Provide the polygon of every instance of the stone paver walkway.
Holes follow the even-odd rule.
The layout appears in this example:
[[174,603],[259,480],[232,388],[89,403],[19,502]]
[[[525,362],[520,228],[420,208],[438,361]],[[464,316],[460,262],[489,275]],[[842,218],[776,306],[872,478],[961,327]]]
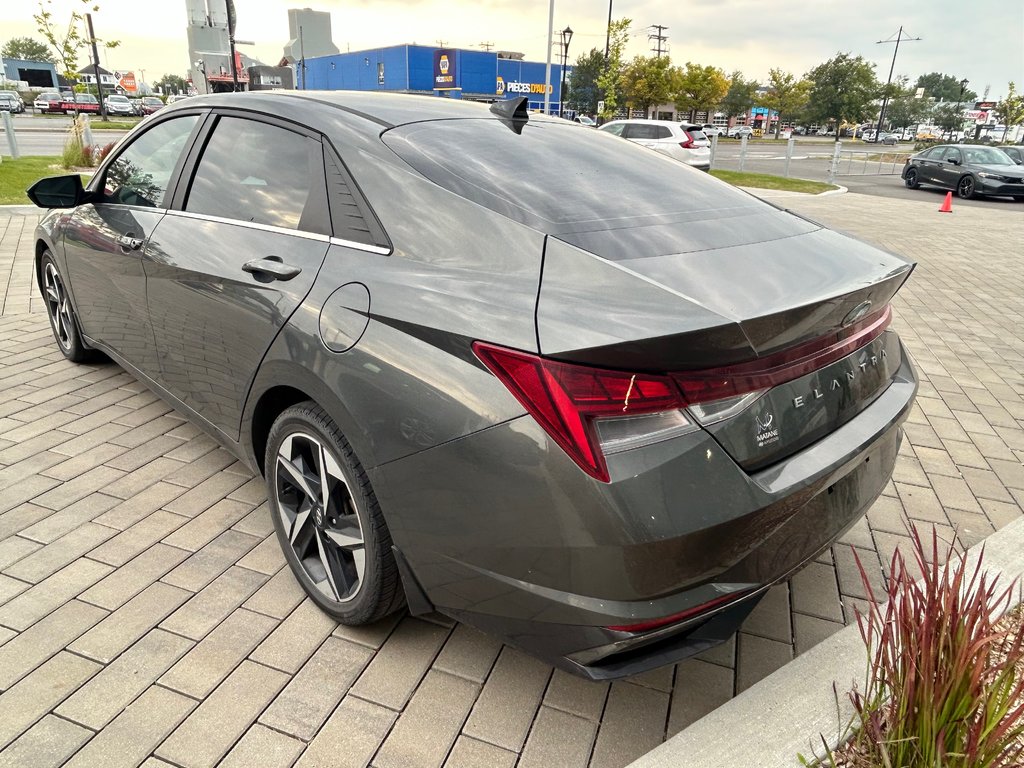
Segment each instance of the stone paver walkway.
[[1021,514],[1024,490],[1024,206],[962,209],[944,217],[931,204],[844,195],[824,198],[786,198],[778,202],[921,262],[897,303],[897,324],[919,367],[923,382],[893,481],[862,523],[841,543],[786,584],[774,588],[731,642],[694,660],[608,685],[577,680],[444,617],[396,616],[370,628],[340,628],[302,597],[273,536],[262,482],[116,365],[75,366],[64,361],[54,345],[31,275],[33,215],[0,215],[0,766],[229,766],[528,767],[621,767],[849,622],[864,595],[850,548],[855,546],[878,588],[892,548],[906,544],[905,519],[936,524],[944,536],[970,544]]

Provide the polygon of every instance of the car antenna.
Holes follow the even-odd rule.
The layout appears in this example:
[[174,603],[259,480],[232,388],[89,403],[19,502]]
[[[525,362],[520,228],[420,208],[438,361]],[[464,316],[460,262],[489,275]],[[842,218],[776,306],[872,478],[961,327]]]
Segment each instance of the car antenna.
[[491,104],[490,111],[498,117],[500,121],[517,134],[521,134],[524,125],[528,122],[529,116],[527,103],[528,99],[524,95],[514,98],[495,102]]

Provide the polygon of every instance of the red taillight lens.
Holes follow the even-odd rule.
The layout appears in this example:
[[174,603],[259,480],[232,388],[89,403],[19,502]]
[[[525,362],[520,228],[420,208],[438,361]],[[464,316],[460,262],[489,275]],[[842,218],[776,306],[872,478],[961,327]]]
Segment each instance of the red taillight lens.
[[682,612],[668,616],[639,622],[633,624],[608,626],[607,629],[628,632],[643,632],[683,621],[687,619],[723,606],[736,601],[750,594],[751,590],[747,589],[738,592],[716,598],[708,602]]
[[683,404],[670,377],[612,371],[557,362],[524,352],[504,348],[478,341],[473,344],[474,353],[507,388],[555,441],[586,473],[606,483],[609,477],[594,424],[596,418],[632,416],[682,408]]
[[694,140],[691,134],[687,131],[682,131],[685,137],[684,141],[680,143],[680,146],[687,149],[694,147]]
[[673,376],[682,393],[684,401],[689,404],[723,399],[773,387],[791,381],[837,361],[877,338],[891,323],[891,308],[887,305],[884,309],[845,328],[840,331],[753,361],[709,370],[679,373]]

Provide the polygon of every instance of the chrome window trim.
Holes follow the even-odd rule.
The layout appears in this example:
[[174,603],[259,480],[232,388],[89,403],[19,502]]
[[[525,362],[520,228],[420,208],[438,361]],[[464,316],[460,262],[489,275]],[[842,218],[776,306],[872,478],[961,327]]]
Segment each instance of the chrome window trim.
[[166,215],[216,223],[221,223],[270,232],[300,237],[304,239],[327,243],[379,255],[387,255],[391,252],[388,248],[360,243],[318,233],[281,227],[255,222],[248,222],[236,219],[173,209],[168,209]]

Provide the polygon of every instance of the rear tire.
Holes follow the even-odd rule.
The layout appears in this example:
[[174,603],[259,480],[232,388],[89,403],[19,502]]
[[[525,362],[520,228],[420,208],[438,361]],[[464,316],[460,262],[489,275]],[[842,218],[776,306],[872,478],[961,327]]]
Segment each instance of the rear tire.
[[345,625],[370,624],[397,610],[404,604],[404,594],[392,548],[391,537],[369,480],[353,450],[329,415],[313,401],[305,401],[282,411],[269,432],[264,464],[271,513],[277,536],[293,574],[308,595],[326,613]]
[[918,173],[916,169],[910,168],[905,175],[905,186],[910,189],[917,189],[921,186],[918,180]]

